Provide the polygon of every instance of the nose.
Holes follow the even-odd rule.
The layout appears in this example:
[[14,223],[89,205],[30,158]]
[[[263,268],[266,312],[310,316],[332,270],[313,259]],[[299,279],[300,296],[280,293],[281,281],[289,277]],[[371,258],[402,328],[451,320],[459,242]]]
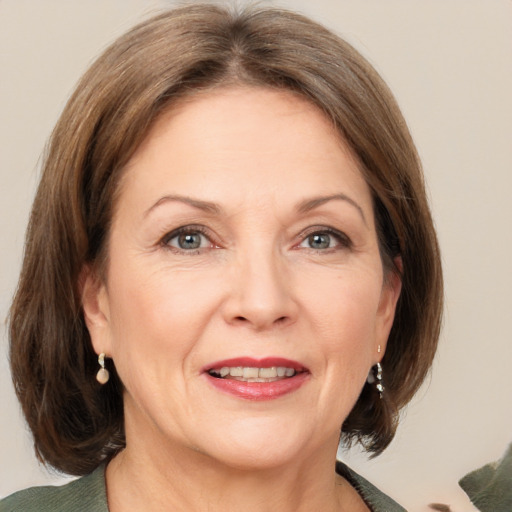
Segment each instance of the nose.
[[266,250],[260,248],[258,251],[241,255],[229,276],[229,293],[224,305],[224,317],[228,323],[236,325],[244,325],[256,331],[262,331],[295,323],[298,313],[298,304],[293,291],[293,279],[284,259],[270,249]]

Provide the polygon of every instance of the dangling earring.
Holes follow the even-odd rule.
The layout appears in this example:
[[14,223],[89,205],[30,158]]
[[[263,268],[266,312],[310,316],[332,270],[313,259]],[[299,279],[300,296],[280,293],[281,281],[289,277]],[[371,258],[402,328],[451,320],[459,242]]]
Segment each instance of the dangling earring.
[[109,373],[107,369],[105,369],[105,363],[104,361],[105,357],[105,353],[100,353],[98,357],[98,362],[100,366],[101,367],[97,373],[96,378],[99,383],[103,385],[107,383],[109,379]]
[[370,371],[367,380],[368,384],[372,384],[376,382],[376,388],[379,394],[380,399],[382,399],[384,390],[385,389],[383,385],[382,378],[382,367],[380,363],[377,363]]
[[384,389],[384,388],[382,380],[382,367],[380,363],[377,363],[376,368],[376,377],[377,381],[376,388],[379,393],[380,400],[381,398],[382,400]]

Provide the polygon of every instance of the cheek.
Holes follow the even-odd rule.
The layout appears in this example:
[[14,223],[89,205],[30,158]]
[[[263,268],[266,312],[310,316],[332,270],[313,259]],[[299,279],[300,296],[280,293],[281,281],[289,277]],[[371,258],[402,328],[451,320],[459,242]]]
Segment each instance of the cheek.
[[320,351],[324,360],[328,382],[338,390],[341,384],[345,389],[354,388],[354,399],[364,383],[374,357],[377,326],[377,314],[381,289],[378,278],[362,274],[342,275],[333,279],[325,280],[323,289],[316,288],[316,293],[309,295],[308,304],[302,309],[311,317],[311,335],[317,342],[311,346],[311,351]]
[[133,413],[133,403],[139,411],[151,407],[154,414],[166,410],[171,402],[178,408],[186,408],[186,382],[180,376],[192,374],[186,367],[189,353],[193,350],[210,308],[190,286],[186,286],[182,279],[169,280],[158,274],[140,276],[121,269],[110,280],[112,302],[111,307],[111,331],[114,363],[125,389],[125,406]]
[[[377,273],[351,272],[340,272],[336,274],[330,274],[321,279],[319,272],[313,280],[304,281],[302,288],[310,290],[309,294],[301,293],[306,303],[303,310],[312,312],[312,317],[322,325],[332,337],[339,333],[354,333],[358,332],[362,335],[366,332],[370,337],[373,332],[377,315],[381,291],[380,279]],[[362,340],[360,336],[355,336],[352,341]]]
[[141,273],[124,265],[110,276],[111,318],[113,345],[116,349],[117,358],[142,357],[163,362],[170,357],[180,357],[191,348],[218,305],[218,284],[212,276],[199,276],[191,272],[169,272],[160,269],[150,273]]

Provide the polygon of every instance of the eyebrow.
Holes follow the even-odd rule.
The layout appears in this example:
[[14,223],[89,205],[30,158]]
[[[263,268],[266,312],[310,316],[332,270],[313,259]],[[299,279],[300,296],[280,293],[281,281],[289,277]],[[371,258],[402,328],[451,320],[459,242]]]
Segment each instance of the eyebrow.
[[365,216],[364,212],[361,206],[354,200],[348,196],[342,193],[332,194],[334,195],[316,197],[311,199],[304,200],[298,205],[297,209],[299,213],[306,213],[316,208],[317,208],[330,201],[337,200],[344,201],[348,203],[354,207],[358,211],[364,222],[367,226],[367,220]]
[[[192,198],[188,196],[176,195],[165,195],[144,212],[144,218],[148,215],[155,209],[161,205],[170,202],[178,202],[183,203],[210,214],[217,215],[222,213],[222,208],[215,203],[207,201]],[[367,221],[362,208],[358,203],[348,196],[342,193],[325,196],[321,196],[304,200],[298,204],[297,211],[302,214],[307,213],[312,210],[319,207],[328,202],[337,200],[346,202],[353,206],[358,212],[367,226]]]
[[178,202],[186,204],[195,208],[211,214],[218,214],[222,212],[221,208],[217,204],[210,202],[191,198],[191,197],[179,195],[166,195],[162,197],[147,210],[144,213],[144,218],[148,215],[155,209],[161,205],[170,202]]

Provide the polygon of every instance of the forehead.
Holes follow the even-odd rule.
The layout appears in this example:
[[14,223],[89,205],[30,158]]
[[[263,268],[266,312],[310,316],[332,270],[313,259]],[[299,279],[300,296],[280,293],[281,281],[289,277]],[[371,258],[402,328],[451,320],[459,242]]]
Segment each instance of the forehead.
[[236,197],[244,198],[260,194],[263,200],[271,196],[296,200],[306,195],[327,195],[336,192],[350,192],[359,196],[363,202],[371,203],[370,191],[362,176],[358,160],[336,130],[332,121],[308,100],[293,92],[261,88],[237,86],[199,93],[179,101],[171,107],[155,122],[144,141],[126,166],[121,187],[121,196],[130,189],[143,193],[166,190],[170,193],[189,193],[206,199],[235,201]]

